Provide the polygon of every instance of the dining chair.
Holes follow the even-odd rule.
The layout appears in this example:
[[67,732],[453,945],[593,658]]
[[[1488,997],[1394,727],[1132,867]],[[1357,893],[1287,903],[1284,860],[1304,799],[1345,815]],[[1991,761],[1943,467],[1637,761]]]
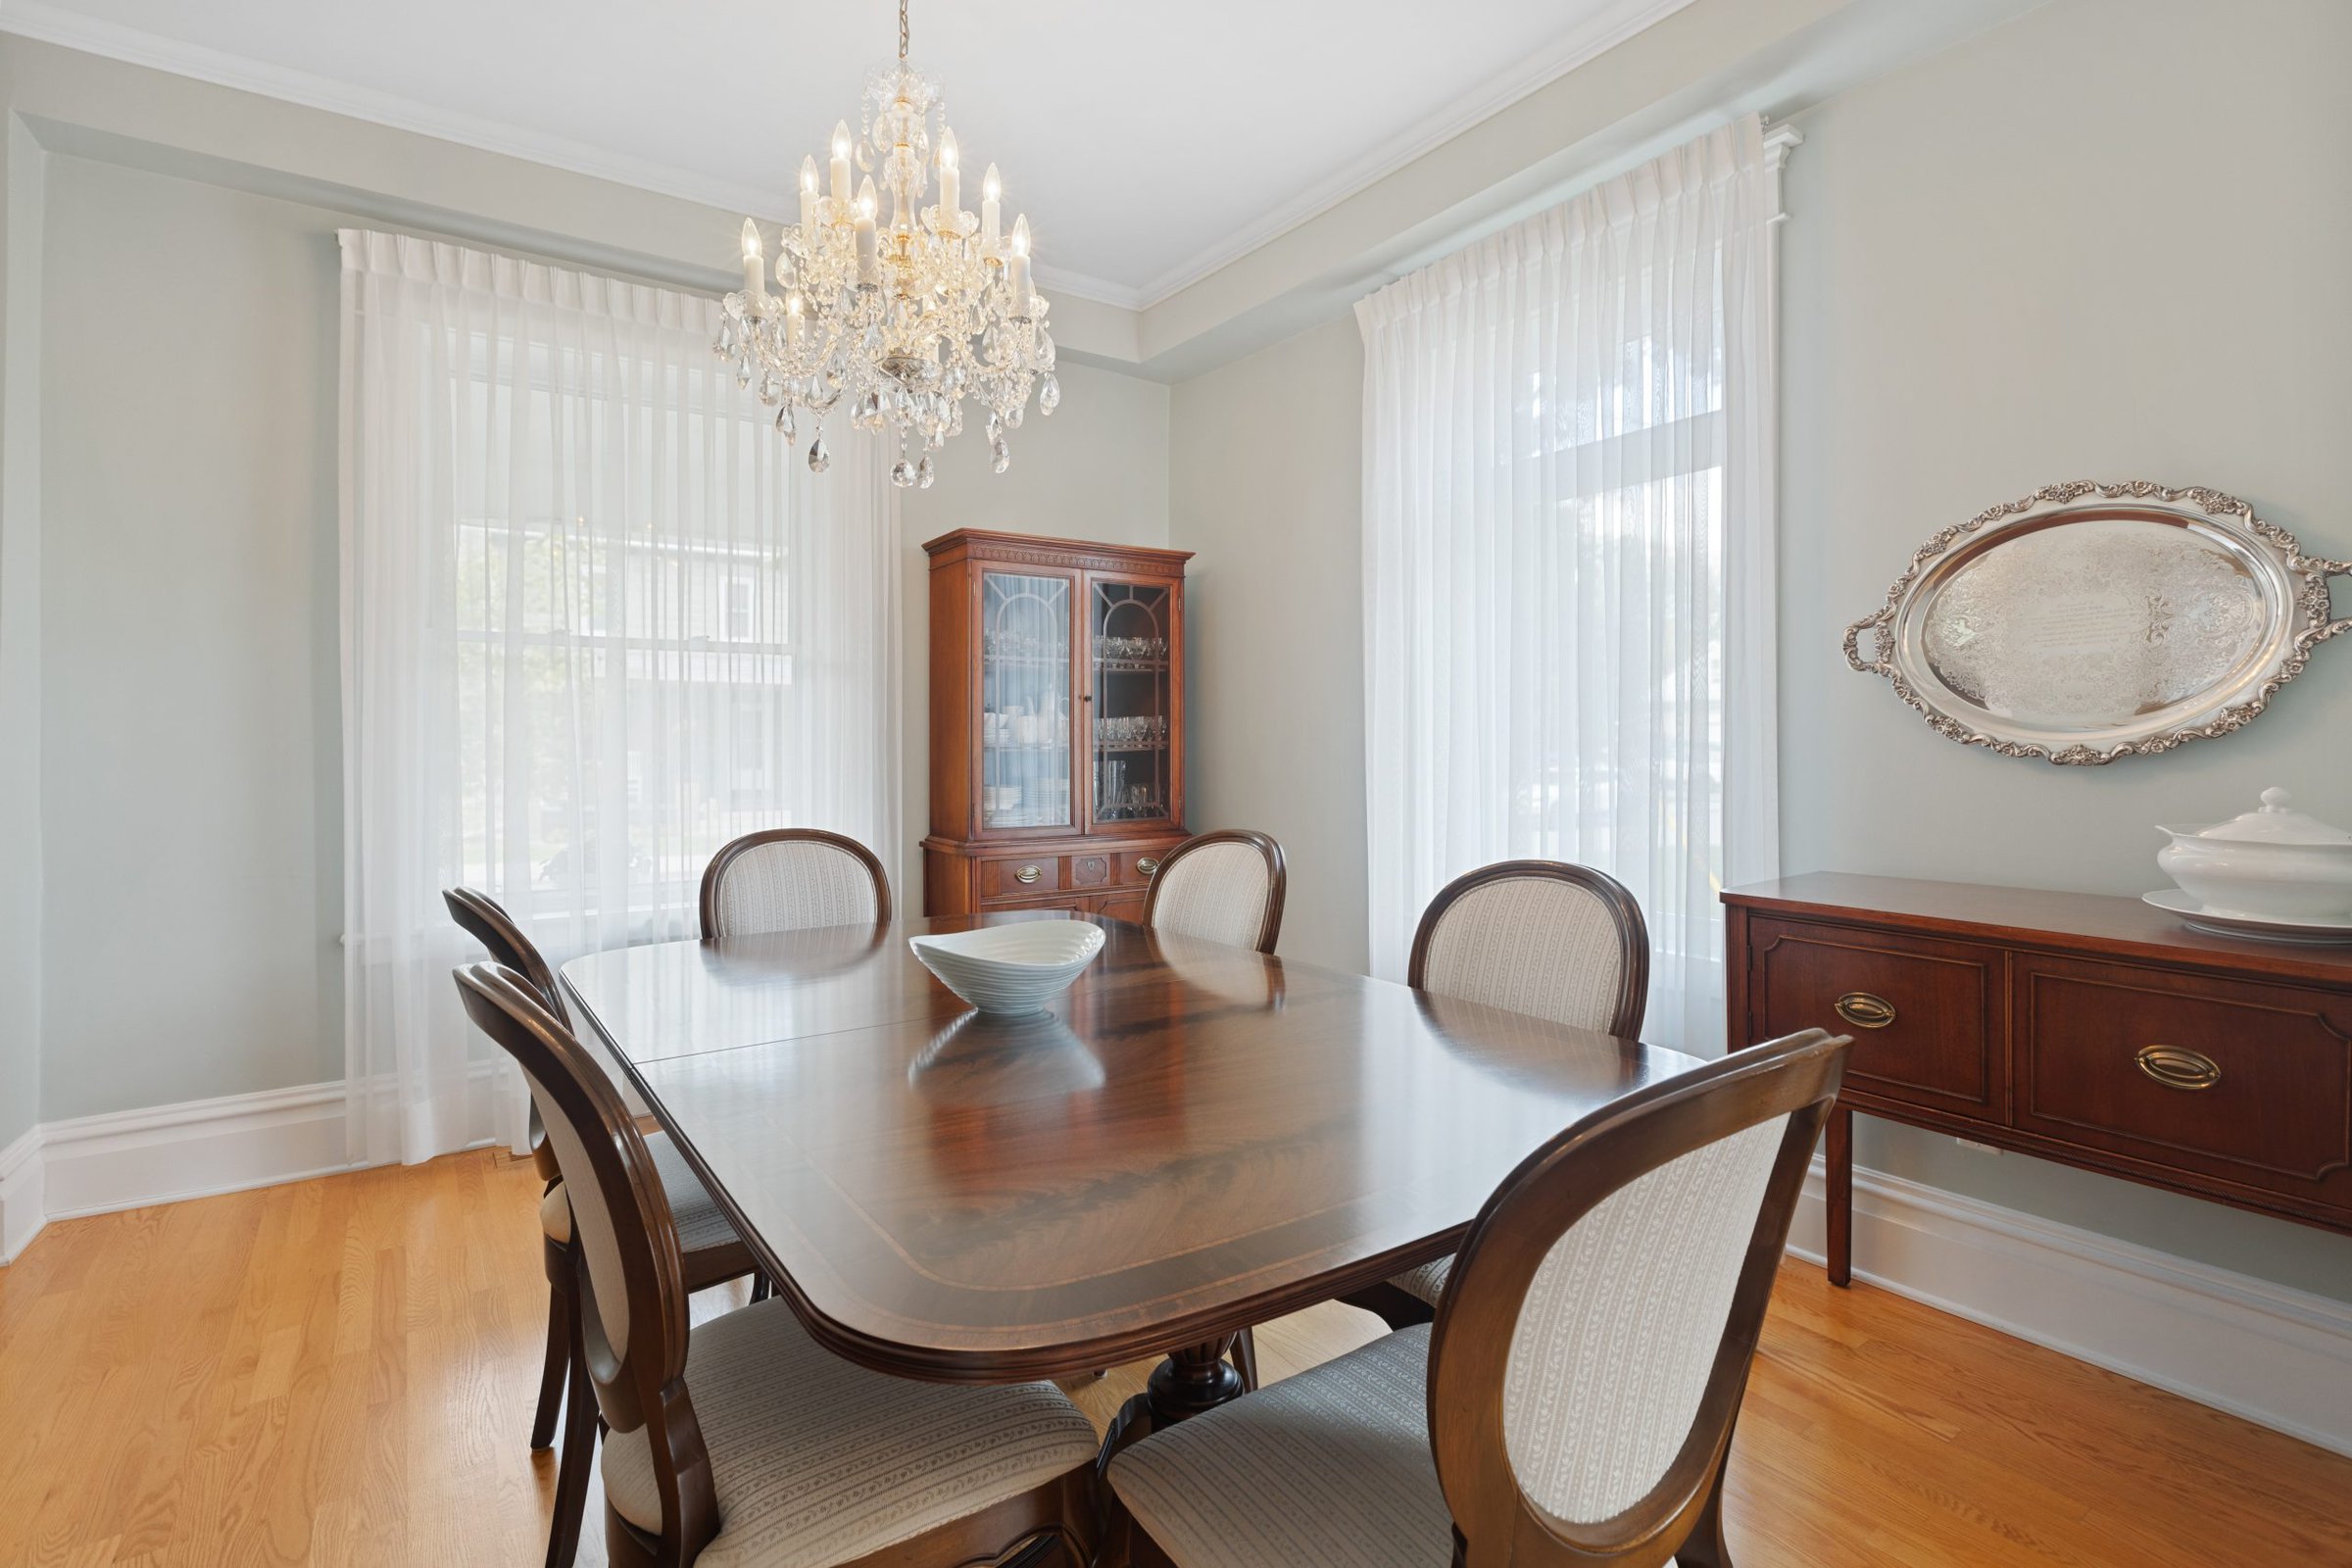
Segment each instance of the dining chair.
[[[1649,947],[1640,904],[1620,882],[1595,868],[1556,861],[1522,859],[1490,864],[1457,878],[1437,893],[1418,924],[1408,961],[1407,982],[1412,988],[1626,1038],[1638,1036],[1645,1010]],[[1431,1320],[1445,1290],[1452,1258],[1428,1263],[1342,1299],[1379,1314],[1395,1329]]]
[[964,1388],[887,1377],[832,1354],[808,1335],[786,1301],[774,1298],[690,1327],[680,1238],[650,1148],[610,1083],[519,973],[486,961],[455,973],[468,1015],[520,1064],[565,1179],[580,1239],[578,1314],[586,1379],[609,1429],[603,1458],[609,1559],[616,1565],[702,1565],[706,1568],[831,1568],[996,1560],[1024,1544],[1058,1538],[1083,1564],[1094,1533],[1090,1480],[1098,1443],[1089,1421],[1050,1383]]
[[[552,1446],[560,1411],[566,1416],[559,1459],[556,1506],[549,1537],[548,1568],[569,1568],[576,1551],[596,1438],[595,1409],[586,1390],[586,1365],[579,1334],[578,1272],[574,1258],[574,1215],[535,1096],[529,1112],[533,1161],[546,1183],[539,1207],[544,1270],[551,1297],[542,1377],[530,1437],[533,1450]],[[691,1292],[756,1273],[756,1262],[740,1235],[665,1134],[656,1131],[646,1138],[655,1169],[674,1215],[681,1246],[680,1270]],[[445,889],[444,901],[454,920],[485,947],[492,960],[519,976],[541,1007],[568,1031],[569,1020],[553,968],[500,904],[474,889]],[[633,1122],[645,1109],[597,1053],[581,1048],[600,1078],[613,1088]],[[765,1297],[763,1281],[755,1287],[755,1296]]]
[[1143,922],[1146,926],[1270,955],[1274,952],[1282,920],[1287,879],[1284,855],[1279,843],[1267,835],[1250,830],[1228,829],[1198,835],[1181,843],[1163,857],[1149,889]]
[[1438,1317],[1149,1437],[1117,1455],[1107,1469],[1140,1568],[1730,1568],[1722,1492],[1733,1433],[1794,1208],[1819,1133],[1835,1100],[1851,1039],[1811,1030],[1735,1054],[1605,1106],[1552,1139],[1509,1174],[1474,1221]]
[[888,876],[876,855],[853,838],[819,829],[784,828],[743,835],[721,847],[706,868],[700,891],[701,929],[705,940],[821,926],[890,922],[892,909]]

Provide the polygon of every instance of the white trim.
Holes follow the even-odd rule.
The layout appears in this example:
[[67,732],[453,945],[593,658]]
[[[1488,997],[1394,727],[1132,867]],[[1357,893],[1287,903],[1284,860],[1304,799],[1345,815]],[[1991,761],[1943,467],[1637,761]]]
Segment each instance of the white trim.
[[44,1165],[40,1157],[42,1129],[37,1125],[29,1128],[0,1153],[0,1264],[6,1264],[19,1255],[44,1226],[43,1196]]
[[[348,1098],[346,1083],[337,1081],[82,1117],[36,1125],[0,1153],[0,1264],[15,1260],[46,1222],[270,1186],[363,1168],[347,1156]],[[477,1093],[474,1148],[504,1143],[496,1127],[499,1096]],[[503,1061],[475,1061],[470,1071],[477,1088],[508,1071]]]
[[[798,197],[789,189],[753,186],[282,66],[269,64],[73,11],[48,0],[0,0],[0,30],[45,42],[738,213],[778,214],[793,210]],[[1139,286],[1040,266],[1038,280],[1057,293],[1140,313],[1161,303],[1260,246],[1298,227],[1674,13],[1692,0],[1611,0],[1583,23],[1502,74],[1372,149],[1286,202]]]
[[1137,311],[1155,307],[1249,254],[1340,205],[1456,137],[1690,4],[1692,0],[1617,0],[1522,62],[1518,68],[1466,94],[1378,146],[1290,200],[1133,290]]
[[[2352,1455],[2352,1305],[2019,1212],[1884,1173],[1857,1169],[1853,1211],[1853,1278],[2339,1452]],[[1819,1262],[1825,1246],[1824,1169],[1816,1160],[1792,1229],[1789,1252]]]

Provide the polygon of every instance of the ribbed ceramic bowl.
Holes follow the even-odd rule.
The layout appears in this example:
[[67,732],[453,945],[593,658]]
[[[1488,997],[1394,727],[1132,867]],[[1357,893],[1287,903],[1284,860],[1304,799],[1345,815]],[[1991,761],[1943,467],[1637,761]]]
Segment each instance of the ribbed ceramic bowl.
[[910,937],[909,946],[915,956],[942,984],[980,1011],[1002,1015],[1024,1015],[1042,1010],[1049,1001],[1068,988],[1101,952],[1106,938],[1101,926],[1078,920],[1049,920],[983,927],[964,932]]

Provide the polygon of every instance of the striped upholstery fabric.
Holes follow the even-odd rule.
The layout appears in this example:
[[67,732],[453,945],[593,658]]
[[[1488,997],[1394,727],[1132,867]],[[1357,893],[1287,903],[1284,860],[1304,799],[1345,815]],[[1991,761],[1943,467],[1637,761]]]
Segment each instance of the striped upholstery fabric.
[[1117,1455],[1108,1472],[1115,1492],[1136,1521],[1180,1568],[1446,1568],[1451,1561],[1452,1526],[1430,1449],[1425,1383],[1431,1330],[1425,1325],[1384,1337],[1371,1345],[1149,1437]]
[[1555,878],[1527,876],[1504,879],[1471,889],[1445,910],[1432,936],[1422,982],[1424,989],[1581,1028],[1605,1029],[1612,1020],[1622,970],[1621,939],[1608,906],[1589,890]]
[[1641,1499],[1657,1484],[1687,1438],[1725,1333],[1733,1296],[1788,1119],[1785,1115],[1712,1143],[1660,1166],[1607,1197],[1553,1245],[1535,1274],[1519,1315],[1505,1368],[1503,1421],[1506,1453],[1522,1492],[1558,1518],[1579,1523],[1608,1519]]
[[[1500,880],[1470,890],[1444,911],[1432,936],[1422,982],[1424,989],[1581,1028],[1605,1029],[1612,1023],[1622,971],[1622,946],[1609,906],[1588,889],[1550,877],[1524,876]],[[1391,1284],[1434,1305],[1443,1295],[1449,1259],[1391,1279]]]
[[[666,1133],[646,1134],[646,1141],[670,1204],[682,1251],[690,1252],[736,1243],[739,1235]],[[571,1236],[571,1213],[564,1183],[559,1181],[541,1200],[542,1228],[551,1239],[567,1244]]]
[[729,936],[870,922],[877,918],[878,906],[872,874],[864,863],[848,852],[820,841],[787,840],[754,846],[734,857],[724,867],[715,893],[716,933]]
[[[1098,1442],[1089,1421],[1050,1383],[968,1389],[896,1379],[856,1366],[815,1345],[783,1301],[770,1299],[696,1326],[690,1344],[685,1382],[710,1456],[721,1530],[696,1560],[699,1568],[819,1567],[851,1560],[1011,1497],[1095,1459]],[[622,1517],[658,1534],[661,1510],[646,1429],[607,1435],[602,1466],[607,1496]]]
[[1160,874],[1152,910],[1152,928],[1232,946],[1255,948],[1272,887],[1265,856],[1249,844],[1221,841],[1193,850],[1174,859]]

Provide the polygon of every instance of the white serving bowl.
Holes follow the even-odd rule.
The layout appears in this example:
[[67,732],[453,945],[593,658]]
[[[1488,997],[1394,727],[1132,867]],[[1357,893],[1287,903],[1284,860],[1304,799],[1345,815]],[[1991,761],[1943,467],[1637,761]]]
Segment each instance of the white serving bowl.
[[944,986],[981,1011],[1001,1015],[1025,1015],[1042,1010],[1048,1002],[1068,988],[1102,949],[1106,936],[1100,926],[1080,920],[1045,920],[980,927],[969,931],[909,937],[912,954]]
[[2158,854],[2158,865],[2186,893],[2213,913],[2276,919],[2329,919],[2352,915],[2352,836],[2290,808],[2288,792],[2274,788],[2262,792],[2263,808],[2223,823],[2199,827],[2159,827],[2171,842]]

